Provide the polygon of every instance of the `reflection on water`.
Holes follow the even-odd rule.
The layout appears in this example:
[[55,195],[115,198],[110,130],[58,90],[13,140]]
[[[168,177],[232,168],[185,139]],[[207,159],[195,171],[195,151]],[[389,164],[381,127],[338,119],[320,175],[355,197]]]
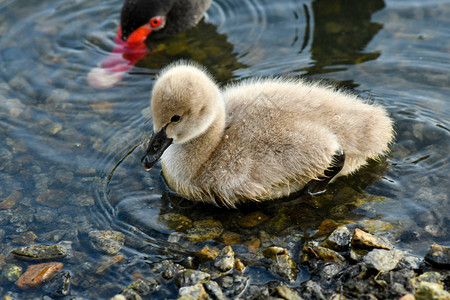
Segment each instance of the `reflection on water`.
[[[149,266],[166,258],[181,260],[206,245],[220,249],[227,243],[250,265],[247,271],[255,284],[281,280],[268,270],[257,254],[259,249],[270,244],[281,245],[296,254],[306,240],[324,236],[337,224],[348,223],[389,237],[401,247],[422,256],[432,242],[449,244],[448,164],[450,135],[448,93],[448,17],[450,6],[447,0],[429,2],[391,1],[322,1],[216,0],[198,27],[162,41],[148,43],[151,51],[116,87],[101,92],[86,85],[86,74],[113,48],[112,39],[116,32],[121,1],[34,1],[17,0],[0,2],[0,242],[0,268],[10,249],[32,242],[47,243],[70,242],[75,256],[64,260],[65,267],[73,275],[72,294],[91,298],[105,298],[113,295],[141,275],[153,276]],[[189,202],[172,195],[165,186],[157,167],[147,174],[139,161],[152,128],[148,111],[149,95],[155,75],[161,67],[179,58],[196,60],[211,70],[220,83],[253,76],[275,75],[306,76],[313,80],[325,80],[353,88],[355,92],[387,108],[395,120],[397,136],[390,156],[379,162],[373,162],[355,175],[337,180],[323,196],[309,199],[295,199],[243,206],[238,210],[228,210]],[[126,232],[125,248],[119,253],[126,258],[105,274],[96,274],[96,265],[103,255],[91,247],[88,234],[94,229]],[[214,224],[210,240],[193,241],[192,232],[207,221]],[[0,294],[10,291],[24,295],[12,282],[1,280]],[[175,287],[169,287],[164,296],[176,298]],[[306,279],[308,274],[303,272],[293,286]],[[42,295],[38,288],[30,294]],[[25,268],[27,263],[13,261]]]
[[342,0],[338,1],[318,0],[312,2],[312,9],[314,17],[314,22],[313,39],[311,47],[311,57],[315,62],[312,67],[307,68],[308,74],[314,74],[326,72],[333,72],[341,70],[347,65],[361,63],[378,58],[380,54],[378,51],[370,52],[364,51],[367,45],[383,26],[382,24],[370,21],[373,13],[384,8],[385,4],[383,0],[359,1],[350,1]]

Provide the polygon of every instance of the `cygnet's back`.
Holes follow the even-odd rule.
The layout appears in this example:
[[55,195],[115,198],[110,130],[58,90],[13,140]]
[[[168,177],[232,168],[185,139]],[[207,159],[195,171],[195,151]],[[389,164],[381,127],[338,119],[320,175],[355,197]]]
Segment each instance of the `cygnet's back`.
[[220,91],[211,78],[203,69],[187,63],[176,63],[163,70],[154,87],[152,95],[152,107],[155,133],[148,147],[145,163],[148,169],[161,157],[164,179],[173,190],[188,199],[234,206],[238,203],[249,200],[259,201],[284,197],[300,190],[312,182],[327,183],[334,177],[351,173],[366,163],[369,158],[375,159],[388,150],[388,144],[392,139],[392,123],[385,110],[380,107],[366,104],[353,95],[315,84],[308,84],[298,80],[272,79],[251,80],[229,86]]

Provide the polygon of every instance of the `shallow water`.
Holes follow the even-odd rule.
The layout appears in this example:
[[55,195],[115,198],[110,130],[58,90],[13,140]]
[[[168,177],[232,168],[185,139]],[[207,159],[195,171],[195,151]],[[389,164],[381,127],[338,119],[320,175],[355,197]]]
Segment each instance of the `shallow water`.
[[[151,264],[168,258],[180,260],[207,245],[221,249],[227,240],[223,236],[197,243],[179,239],[178,232],[160,217],[176,212],[193,221],[209,219],[220,221],[225,233],[234,233],[233,248],[250,267],[247,272],[254,284],[280,279],[270,273],[248,246],[264,236],[270,236],[270,243],[286,247],[296,254],[305,240],[329,233],[326,224],[347,223],[390,238],[397,247],[422,257],[432,242],[450,246],[449,181],[450,108],[449,99],[450,0],[418,1],[322,1],[216,0],[197,28],[162,41],[149,43],[152,53],[134,67],[117,86],[107,90],[97,90],[87,85],[86,74],[112,49],[122,1],[0,0],[0,258],[6,257],[13,248],[32,242],[20,238],[32,231],[35,235],[34,242],[54,243],[71,242],[75,258],[67,259],[64,267],[73,274],[71,295],[92,298],[107,298],[117,293],[140,276],[151,276]],[[235,211],[193,204],[171,195],[165,186],[158,166],[147,174],[139,164],[144,145],[152,130],[148,107],[150,90],[158,70],[174,59],[194,59],[209,68],[220,83],[255,76],[302,76],[339,85],[386,107],[395,121],[396,141],[389,156],[379,163],[373,162],[353,176],[340,179],[321,197],[260,205],[247,205]],[[128,237],[121,253],[126,259],[105,274],[95,274],[95,265],[102,255],[90,247],[87,233],[94,229],[122,231]],[[0,295],[11,291],[24,298],[43,294],[41,290],[23,291],[3,280]],[[250,226],[245,221],[257,215],[262,222]],[[169,289],[158,294],[174,298],[177,291]],[[303,270],[292,287],[309,277]]]

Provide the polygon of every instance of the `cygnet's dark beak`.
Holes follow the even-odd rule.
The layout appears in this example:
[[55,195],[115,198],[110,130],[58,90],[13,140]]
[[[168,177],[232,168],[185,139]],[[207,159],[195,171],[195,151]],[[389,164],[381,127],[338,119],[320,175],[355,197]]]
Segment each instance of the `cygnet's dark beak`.
[[162,155],[166,149],[170,146],[173,141],[173,139],[167,137],[166,132],[166,127],[164,127],[158,132],[153,134],[145,154],[142,158],[141,161],[143,164],[145,170],[148,171],[155,165]]

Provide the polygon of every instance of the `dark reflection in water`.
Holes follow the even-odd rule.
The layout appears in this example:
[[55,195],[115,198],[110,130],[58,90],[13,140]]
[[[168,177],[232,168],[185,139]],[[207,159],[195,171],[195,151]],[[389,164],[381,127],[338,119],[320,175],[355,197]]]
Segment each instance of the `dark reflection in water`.
[[220,82],[225,82],[233,78],[233,70],[248,67],[244,64],[239,62],[233,45],[227,41],[227,35],[218,33],[216,25],[202,21],[196,27],[186,32],[161,40],[148,42],[152,53],[140,61],[136,66],[140,67],[158,70],[176,60],[184,59],[193,60],[203,65],[207,65],[212,75]]
[[317,74],[329,72],[334,72],[345,69],[347,65],[362,63],[369,60],[375,60],[380,56],[380,52],[364,52],[365,48],[375,35],[382,29],[383,25],[375,22],[371,22],[372,14],[384,8],[385,4],[383,0],[370,0],[366,1],[352,0],[314,0],[312,4],[314,23],[313,35],[311,49],[311,57],[314,61],[313,66],[302,69],[307,71],[307,74]]

